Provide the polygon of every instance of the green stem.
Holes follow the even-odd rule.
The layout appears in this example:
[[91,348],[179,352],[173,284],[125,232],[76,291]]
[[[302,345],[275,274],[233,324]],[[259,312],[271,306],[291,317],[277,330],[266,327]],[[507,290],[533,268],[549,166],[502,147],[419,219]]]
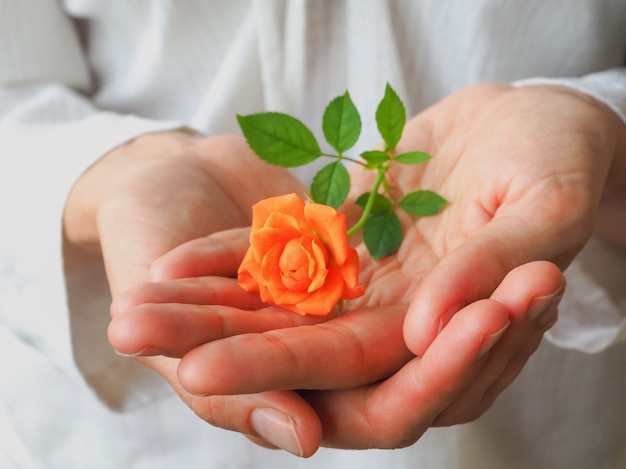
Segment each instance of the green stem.
[[367,219],[370,214],[374,201],[379,188],[385,177],[386,169],[388,168],[379,167],[377,177],[374,183],[373,189],[369,194],[368,198],[361,217],[354,226],[351,227],[347,232],[348,236],[352,236],[354,234],[363,227]]
[[322,153],[320,156],[328,157],[340,160],[346,160],[363,166],[367,165],[364,162],[344,155],[335,155]]

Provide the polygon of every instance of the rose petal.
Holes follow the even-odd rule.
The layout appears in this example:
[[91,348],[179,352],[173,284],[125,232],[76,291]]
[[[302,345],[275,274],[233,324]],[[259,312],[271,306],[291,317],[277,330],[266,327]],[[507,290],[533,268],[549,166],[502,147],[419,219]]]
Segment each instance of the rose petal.
[[282,287],[282,280],[279,267],[280,258],[282,254],[284,247],[283,245],[277,244],[267,251],[261,262],[261,269],[260,269],[262,277],[259,281],[259,283],[267,286],[271,291],[273,287]]
[[294,291],[286,289],[282,286],[272,285],[268,285],[268,289],[271,294],[273,298],[272,304],[284,307],[288,305],[293,305],[303,301],[311,294],[305,291]]
[[345,215],[336,211],[331,207],[320,204],[307,204],[304,208],[304,215],[308,224],[313,229],[330,252],[331,256],[339,266],[345,262],[347,255],[348,242],[347,231],[347,223]]
[[318,315],[327,315],[335,306],[341,297],[343,289],[343,278],[339,268],[329,270],[326,280],[323,286],[301,301],[294,304],[298,311],[305,314]]
[[253,219],[250,239],[251,245],[239,270],[239,284],[250,291],[258,291],[263,301],[303,314],[327,315],[341,298],[350,299],[363,295],[364,287],[358,284],[359,260],[356,251],[348,245],[345,216],[328,206],[317,204],[306,204],[294,194],[263,200],[253,206]]
[[311,282],[307,291],[310,293],[320,288],[325,282],[327,278],[328,270],[327,266],[328,264],[328,252],[326,248],[319,239],[313,237],[310,248],[314,260],[315,272],[311,272]]
[[265,222],[262,228],[277,228],[292,231],[303,234],[312,232],[302,214],[298,217],[294,217],[294,216],[277,212],[271,212]]
[[341,269],[344,281],[344,290],[342,294],[342,299],[353,299],[362,296],[364,293],[364,287],[362,284],[358,284],[359,268],[359,259],[357,251],[352,248],[348,248],[346,261]]
[[[272,212],[276,212],[293,217],[299,224],[304,221],[303,212],[305,203],[295,194],[288,194],[262,200],[253,205],[252,210],[253,215],[252,224],[252,231],[253,233],[262,227]],[[304,226],[300,228],[304,230],[308,227]]]
[[302,238],[293,239],[286,244],[280,257],[279,262],[279,268],[283,285],[289,290],[298,291],[306,291],[311,283],[312,272],[315,273],[315,261],[308,245],[311,245],[310,238]]
[[305,291],[291,291],[284,287],[279,267],[278,268],[282,248],[277,246],[266,253],[261,266],[262,275],[263,279],[259,281],[261,288],[261,293],[265,287],[265,291],[269,298],[261,298],[264,302],[281,306],[287,304],[293,304],[302,301],[309,294]]
[[296,238],[301,236],[301,231],[288,228],[283,229],[278,228],[264,228],[250,234],[250,243],[254,250],[257,261],[260,262],[268,251],[272,249],[277,245],[283,246],[288,243],[291,239]]
[[254,251],[252,247],[250,247],[247,252],[238,270],[238,283],[242,288],[248,292],[254,293],[259,292],[259,284],[252,272],[256,270],[260,272],[260,267],[254,256]]

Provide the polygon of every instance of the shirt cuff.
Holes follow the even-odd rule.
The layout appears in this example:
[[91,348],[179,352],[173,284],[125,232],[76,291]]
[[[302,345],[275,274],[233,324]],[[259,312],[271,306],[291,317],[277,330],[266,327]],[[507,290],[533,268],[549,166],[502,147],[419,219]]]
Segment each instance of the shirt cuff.
[[556,85],[566,87],[584,93],[605,104],[617,114],[626,126],[626,67],[620,67],[590,74],[577,78],[542,78],[542,77],[526,79],[513,82],[513,86],[550,85]]
[[598,353],[616,344],[626,341],[626,292],[623,287],[623,281],[626,277],[626,249],[593,236],[565,273],[567,280],[567,289],[559,308],[559,319],[546,335],[547,340],[560,347],[588,353]]

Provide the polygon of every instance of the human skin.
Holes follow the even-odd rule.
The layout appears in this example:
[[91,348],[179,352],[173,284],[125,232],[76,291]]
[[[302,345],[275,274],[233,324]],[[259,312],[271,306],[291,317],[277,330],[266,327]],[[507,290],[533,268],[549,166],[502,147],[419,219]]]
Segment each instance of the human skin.
[[[253,335],[245,334],[250,310],[260,307],[248,296],[244,302],[227,280],[212,277],[232,274],[241,254],[241,233],[231,231],[183,245],[152,265],[152,283],[127,282],[136,288],[116,297],[109,337],[116,350],[130,354],[164,354],[183,358],[157,369],[200,417],[215,425],[259,437],[306,457],[321,445],[352,448],[405,446],[417,440],[429,426],[462,423],[480,416],[518,374],[556,318],[556,308],[564,287],[561,273],[594,231],[619,243],[625,239],[605,221],[625,216],[619,202],[626,192],[625,126],[612,111],[584,95],[561,88],[540,86],[517,89],[500,85],[482,85],[462,90],[415,117],[408,124],[397,151],[420,149],[436,156],[425,167],[396,173],[393,185],[403,192],[416,187],[434,189],[452,202],[440,216],[413,221],[403,217],[406,238],[398,254],[380,261],[370,260],[361,246],[363,280],[368,286],[366,296],[349,304],[349,313],[330,320],[321,327],[291,327]],[[278,408],[286,419],[276,433],[256,431],[255,408]],[[171,323],[171,308],[159,305],[176,301],[179,327],[151,339],[162,323]],[[199,317],[224,329],[208,329],[206,335],[188,336]],[[370,175],[353,172],[355,197],[368,186]],[[219,373],[219,380],[204,378],[212,373],[197,373],[208,369]],[[204,301],[196,291],[210,290],[211,301]],[[260,372],[252,376],[247,372],[252,364]],[[288,389],[312,389],[301,395]]]
[[[67,269],[77,269],[86,264],[96,262],[104,263],[112,296],[115,300],[125,291],[150,280],[149,269],[154,261],[180,244],[200,236],[230,228],[250,225],[249,207],[260,199],[289,192],[302,192],[303,186],[285,170],[268,166],[252,154],[242,138],[233,136],[206,138],[181,130],[144,135],[114,149],[89,168],[75,184],[69,195],[64,212],[64,252]],[[290,312],[273,310],[270,314],[248,314],[242,330],[224,330],[228,334],[272,329],[316,322],[309,317],[303,317]],[[189,396],[178,384],[176,374],[179,359],[167,357],[137,357],[138,361],[152,368],[165,377],[186,402],[191,404]],[[237,308],[257,308],[261,306],[256,295],[242,295],[241,289],[220,288],[220,295]],[[274,407],[286,413],[302,413],[302,405],[294,406],[292,402],[276,393],[254,397],[253,404],[258,406],[267,401]],[[185,299],[209,303],[214,301],[211,289],[202,289],[200,298],[191,293]],[[303,420],[303,426],[320,425],[311,410],[311,418]],[[177,289],[177,295],[184,296],[187,289]],[[222,187],[235,188],[228,195]],[[216,266],[215,275],[225,274]]]

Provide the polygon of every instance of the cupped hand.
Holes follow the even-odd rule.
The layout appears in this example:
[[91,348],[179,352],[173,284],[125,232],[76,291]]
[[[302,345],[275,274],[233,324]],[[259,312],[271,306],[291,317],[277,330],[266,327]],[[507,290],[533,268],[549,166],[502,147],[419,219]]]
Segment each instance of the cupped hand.
[[[193,399],[191,406],[199,416],[214,425],[253,435],[301,455],[311,455],[320,444],[344,448],[399,447],[412,443],[431,425],[448,425],[470,420],[484,412],[503,389],[514,379],[556,318],[556,309],[565,287],[559,268],[548,262],[532,262],[511,271],[489,299],[478,301],[459,311],[422,357],[417,358],[405,347],[401,333],[407,305],[363,306],[319,324],[276,329],[254,334],[244,332],[278,311],[267,309],[249,312],[226,305],[231,286],[235,290],[234,280],[209,276],[214,265],[235,270],[247,246],[247,230],[220,233],[181,246],[157,261],[152,272],[161,282],[141,285],[119,298],[114,307],[120,310],[111,327],[134,331],[135,349],[148,346],[152,353],[180,354],[183,358],[177,372],[179,380]],[[279,409],[283,419],[294,423],[292,432],[284,432],[284,422],[259,424],[257,409]],[[267,390],[301,389],[291,394],[290,409],[268,399]],[[204,265],[204,277],[163,281],[169,268],[182,274],[185,264],[198,275]],[[240,256],[223,256],[223,244],[230,243],[229,253],[240,252]],[[209,306],[202,302],[211,295]],[[276,395],[285,400],[287,392]],[[255,396],[264,396],[257,403]]]
[[[215,232],[250,224],[250,206],[260,199],[280,194],[303,191],[301,184],[285,170],[265,164],[252,154],[244,140],[238,136],[200,137],[185,131],[171,131],[141,136],[111,151],[86,171],[76,183],[68,198],[64,215],[64,227],[67,261],[75,266],[87,262],[104,262],[110,287],[114,300],[133,287],[149,281],[149,268],[155,260],[182,243]],[[316,417],[297,399],[286,393],[275,392],[254,396],[255,407],[262,407],[264,402],[271,401],[273,408],[298,415],[301,423],[309,428],[319,425]],[[160,356],[135,358],[162,375],[192,408],[195,399],[181,389],[176,371],[180,359]],[[267,315],[268,321],[255,321],[246,331],[309,323],[308,318],[302,318],[283,312]],[[235,306],[261,308],[259,301],[249,295],[233,295],[232,290],[220,288],[216,293]],[[243,398],[229,406],[229,412],[235,415],[245,412],[247,399]],[[113,332],[112,342],[124,342],[124,337],[132,336],[131,331],[117,329],[118,335]],[[199,302],[210,303],[223,301],[205,291]],[[137,350],[125,350],[134,355]],[[220,276],[219,266],[215,271]]]
[[[241,335],[175,352],[184,357],[177,373],[184,387],[215,405],[201,408],[198,415],[217,425],[252,432],[249,413],[238,422],[220,415],[222,394],[252,393],[272,389],[311,389],[302,394],[320,418],[326,445],[355,448],[404,446],[416,440],[429,426],[459,423],[478,417],[516,376],[556,318],[556,307],[565,287],[558,266],[564,269],[590,236],[603,196],[623,190],[624,182],[613,169],[624,167],[622,123],[608,109],[588,98],[565,89],[542,87],[518,89],[496,85],[483,85],[460,91],[409,121],[398,151],[420,149],[435,155],[426,167],[397,170],[392,182],[399,194],[421,188],[436,190],[452,202],[441,215],[414,221],[404,217],[405,239],[397,254],[377,262],[363,255],[363,280],[368,286],[366,296],[349,304],[349,313],[317,326],[309,325],[251,335]],[[186,246],[159,263],[160,279],[185,276]],[[313,448],[321,435],[301,427],[295,433],[301,447]],[[353,196],[367,190],[370,176],[356,171]],[[206,266],[192,275],[216,275]],[[211,286],[214,279],[195,280]],[[141,288],[133,294],[145,294]]]
[[[421,355],[459,307],[490,295],[507,272],[524,263],[536,260],[549,260],[564,270],[582,248],[596,228],[597,217],[619,219],[605,214],[626,191],[626,128],[614,112],[591,98],[565,88],[542,86],[519,88],[496,85],[480,85],[462,90],[420,115],[410,123],[402,143],[410,148],[424,146],[436,157],[423,173],[398,172],[396,186],[402,190],[418,185],[435,188],[452,202],[439,217],[419,220],[414,226],[417,238],[421,238],[438,261],[412,297],[404,329],[405,342],[414,353]],[[410,256],[410,242],[404,244],[398,256]],[[607,228],[600,233],[614,235]]]

